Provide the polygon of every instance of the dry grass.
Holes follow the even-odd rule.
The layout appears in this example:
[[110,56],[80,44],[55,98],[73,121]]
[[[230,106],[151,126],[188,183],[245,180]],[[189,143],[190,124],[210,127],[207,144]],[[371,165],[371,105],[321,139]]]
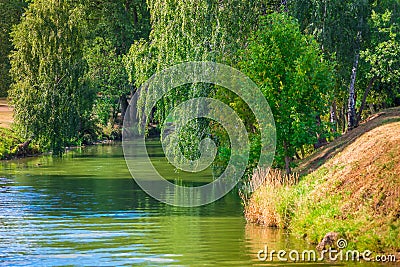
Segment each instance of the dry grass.
[[339,192],[348,195],[347,201],[343,206],[344,216],[348,213],[355,214],[363,205],[368,200],[372,213],[382,216],[389,216],[392,212],[394,216],[400,216],[400,122],[395,122],[381,126],[366,133],[350,145],[324,166],[331,170],[327,177],[326,181],[317,187],[312,194],[316,199],[323,199],[326,195]]
[[360,123],[359,127],[358,127],[338,138],[332,142],[325,146],[319,149],[314,153],[305,159],[299,162],[299,166],[295,171],[301,174],[309,174],[317,169],[330,159],[341,153],[348,146],[354,142],[364,134],[380,126],[397,120],[398,122],[400,119],[400,106],[395,108],[390,108],[378,113],[371,116],[364,121]]
[[251,197],[245,208],[247,221],[273,226],[288,226],[296,235],[306,237],[311,243],[317,243],[329,232],[337,232],[347,239],[350,247],[362,250],[367,249],[377,252],[397,252],[400,259],[400,107],[384,111],[365,122],[358,128],[337,139],[326,147],[321,149],[300,164],[297,170],[303,173],[313,172],[303,177],[299,184],[291,187],[282,185],[270,179],[260,180],[255,176],[255,185],[264,184]]
[[[260,224],[272,227],[281,227],[285,228],[287,225],[287,219],[284,211],[282,215],[281,209],[276,205],[283,202],[284,191],[288,190],[289,187],[298,183],[300,175],[296,174],[287,175],[279,169],[259,169],[254,170],[252,177],[247,183],[246,192],[241,191],[240,194],[244,204],[244,209],[245,217],[248,222]],[[248,192],[253,192],[250,198]]]
[[283,186],[291,186],[298,183],[299,179],[299,175],[295,173],[287,175],[281,170],[277,169],[266,169],[258,168],[255,169],[251,178],[249,182],[249,188],[252,192],[257,190],[261,186],[265,186],[275,188]]
[[313,185],[309,191],[298,201],[298,207],[292,223],[295,232],[301,235],[307,235],[310,242],[318,242],[326,233],[331,231],[343,234],[353,247],[363,250],[367,249],[377,252],[400,252],[400,123],[398,119],[389,119],[386,123],[368,131],[356,139],[333,158],[323,165],[327,172],[316,180],[312,178],[314,174],[305,177],[304,180]]
[[[347,196],[346,201],[341,208],[344,218],[351,216],[361,211],[370,213],[376,218],[391,218],[395,219],[400,217],[400,122],[396,122],[390,124],[381,126],[367,133],[346,148],[342,153],[325,165],[332,170],[329,174],[327,181],[316,188],[312,194],[317,199],[323,199],[327,194],[340,193]],[[334,166],[342,166],[339,168]]]

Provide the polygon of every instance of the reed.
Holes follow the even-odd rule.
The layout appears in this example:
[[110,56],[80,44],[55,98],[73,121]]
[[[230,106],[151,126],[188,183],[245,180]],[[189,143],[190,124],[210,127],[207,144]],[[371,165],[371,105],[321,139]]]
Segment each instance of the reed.
[[280,169],[260,168],[256,168],[251,176],[248,181],[243,184],[242,188],[239,193],[245,205],[248,201],[251,196],[251,194],[261,187],[274,188],[279,188],[283,186],[293,186],[298,184],[300,176],[298,173],[287,174]]
[[285,228],[288,224],[292,212],[292,205],[289,188],[295,185],[299,182],[299,174],[295,173],[288,175],[280,169],[272,169],[258,168],[254,170],[252,175],[239,192],[239,194],[243,201],[245,217],[248,222],[260,224],[272,227],[280,227]]

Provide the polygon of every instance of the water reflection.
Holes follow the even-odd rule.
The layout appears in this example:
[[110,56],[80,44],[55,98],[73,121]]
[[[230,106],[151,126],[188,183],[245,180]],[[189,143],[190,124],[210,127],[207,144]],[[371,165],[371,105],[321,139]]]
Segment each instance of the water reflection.
[[[120,146],[100,146],[71,152],[63,159],[43,157],[3,162],[0,168],[0,191],[0,265],[9,266],[126,266],[250,266],[256,264],[271,264],[258,262],[256,253],[267,243],[280,249],[290,247],[304,247],[304,243],[291,237],[283,232],[246,224],[243,218],[240,201],[235,192],[212,204],[198,208],[181,208],[164,205],[147,196],[135,183],[131,178],[125,164]],[[206,175],[197,180],[193,177],[188,178],[191,183],[202,183],[208,179]],[[157,159],[159,166],[167,163]],[[177,175],[172,170],[171,177]],[[282,265],[277,262],[271,265]]]

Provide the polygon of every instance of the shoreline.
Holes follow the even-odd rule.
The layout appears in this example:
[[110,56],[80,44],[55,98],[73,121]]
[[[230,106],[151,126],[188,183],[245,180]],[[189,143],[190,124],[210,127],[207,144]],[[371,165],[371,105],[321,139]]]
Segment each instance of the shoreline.
[[260,188],[252,194],[245,205],[245,217],[249,223],[255,223],[273,227],[286,228],[296,236],[314,245],[320,244],[328,233],[337,233],[337,237],[346,239],[349,243],[349,249],[370,250],[376,253],[386,252],[395,253],[400,261],[400,107],[383,111],[380,115],[373,118],[351,132],[340,137],[326,147],[320,149],[299,165],[313,168],[296,170],[303,174],[299,182],[294,185],[273,185],[266,180]]
[[[6,161],[22,159],[27,158],[37,157],[45,155],[51,155],[53,152],[45,151],[41,151],[38,145],[32,144],[28,141],[21,143],[21,140],[14,134],[12,130],[6,128],[0,127],[0,142],[3,146],[3,151],[0,151],[0,161]],[[90,146],[110,144],[121,140],[98,140],[98,141],[88,144],[77,146],[68,146],[63,149],[65,153],[74,149],[82,148]],[[6,132],[10,135],[6,136],[3,134],[1,134]],[[28,146],[23,145],[27,142],[29,142]]]

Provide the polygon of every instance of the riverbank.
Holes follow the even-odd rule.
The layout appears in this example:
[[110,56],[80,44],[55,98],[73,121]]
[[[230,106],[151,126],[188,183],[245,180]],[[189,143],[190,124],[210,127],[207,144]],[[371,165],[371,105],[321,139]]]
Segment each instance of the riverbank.
[[30,156],[34,156],[38,155],[42,153],[38,145],[33,144],[29,141],[23,140],[18,137],[11,129],[5,128],[0,128],[0,160],[5,160],[9,159],[25,157]]
[[279,186],[264,185],[251,196],[245,208],[245,214],[248,221],[272,226],[289,228],[293,234],[317,245],[328,232],[335,232],[348,241],[348,248],[363,250],[367,249],[376,252],[389,252],[399,254],[396,259],[400,259],[400,108],[386,110],[370,118],[357,128],[339,138],[327,146],[319,150],[301,163],[296,171],[303,174],[298,184],[294,186],[279,185]]
[[13,107],[8,104],[8,100],[5,98],[0,98],[0,160],[22,157],[39,154],[40,152],[38,147],[25,140],[21,140],[14,132],[11,128],[11,125],[13,121]]
[[[37,156],[46,153],[39,146],[27,140],[21,139],[13,130],[11,126],[13,122],[13,106],[10,106],[7,98],[0,98],[0,160],[6,160],[26,157]],[[82,147],[86,145],[94,145],[108,143],[121,139],[121,131],[120,127],[115,126],[101,129],[101,136],[103,140],[93,140],[92,136],[84,136],[84,140],[77,144],[65,148],[66,151],[70,150],[73,148]]]

